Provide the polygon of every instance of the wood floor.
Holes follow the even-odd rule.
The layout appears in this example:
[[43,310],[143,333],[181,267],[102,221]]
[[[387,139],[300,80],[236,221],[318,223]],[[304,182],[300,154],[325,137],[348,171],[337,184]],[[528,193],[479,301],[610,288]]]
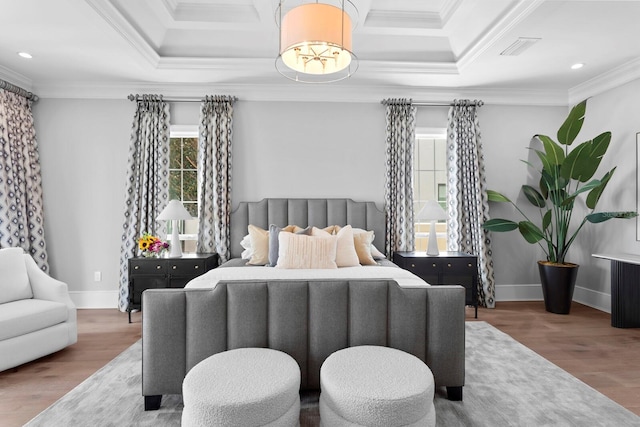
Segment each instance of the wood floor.
[[[496,309],[479,309],[479,320],[488,322],[633,412],[640,415],[640,329],[621,329],[610,327],[610,315],[574,302],[570,315],[557,315],[545,312],[543,302],[499,302]],[[113,310],[78,310],[79,332],[78,343],[52,355],[7,371],[0,372],[0,427],[21,426],[65,394],[141,337],[140,313],[133,313],[133,324],[128,324],[126,314]],[[473,320],[473,309],[467,308],[467,320]]]

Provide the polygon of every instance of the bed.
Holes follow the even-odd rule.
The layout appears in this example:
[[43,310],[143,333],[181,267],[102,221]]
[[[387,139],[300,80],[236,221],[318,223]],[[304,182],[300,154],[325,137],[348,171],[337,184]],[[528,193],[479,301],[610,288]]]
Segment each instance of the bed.
[[[322,363],[331,353],[346,347],[360,345],[382,345],[406,351],[423,360],[432,369],[437,387],[446,387],[449,399],[461,401],[465,370],[464,321],[465,292],[463,286],[432,286],[385,259],[376,259],[372,265],[334,268],[291,269],[247,264],[242,243],[247,236],[250,225],[267,231],[272,224],[282,228],[293,223],[301,229],[338,227],[366,231],[374,248],[385,248],[385,216],[373,202],[357,202],[350,199],[265,199],[258,202],[241,202],[231,215],[231,260],[192,281],[183,289],[150,289],[143,293],[143,327],[142,390],[146,410],[159,409],[164,394],[181,394],[182,381],[189,370],[206,357],[225,350],[244,347],[267,347],[287,352],[297,361],[301,369],[301,391],[319,389],[319,373]],[[284,238],[301,240],[288,234]]]

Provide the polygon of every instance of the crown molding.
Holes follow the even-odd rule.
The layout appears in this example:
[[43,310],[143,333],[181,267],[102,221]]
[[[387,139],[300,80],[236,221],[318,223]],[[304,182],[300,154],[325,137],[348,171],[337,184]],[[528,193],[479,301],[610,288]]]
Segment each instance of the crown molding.
[[4,80],[27,91],[33,92],[33,84],[32,80],[28,78],[1,65],[0,66],[0,79]]
[[568,94],[568,100],[570,105],[578,103],[585,99],[615,88],[640,78],[640,58],[628,62],[605,73],[599,75],[581,84],[569,89]]
[[566,93],[558,91],[523,90],[508,88],[470,88],[414,87],[370,84],[350,85],[343,85],[339,82],[334,84],[301,84],[287,81],[282,83],[260,84],[228,83],[222,84],[170,83],[138,83],[134,82],[113,84],[94,82],[76,82],[64,85],[50,84],[35,88],[40,99],[57,98],[104,99],[125,100],[129,94],[146,93],[161,94],[166,97],[187,98],[199,99],[208,94],[228,94],[238,97],[239,101],[294,102],[320,102],[377,103],[386,98],[404,97],[423,102],[448,103],[455,99],[481,99],[488,105],[568,106]]

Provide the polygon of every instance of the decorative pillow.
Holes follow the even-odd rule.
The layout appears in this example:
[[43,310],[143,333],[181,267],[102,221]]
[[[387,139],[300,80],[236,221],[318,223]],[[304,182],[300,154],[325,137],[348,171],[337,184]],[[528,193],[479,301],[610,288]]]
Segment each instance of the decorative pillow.
[[268,257],[269,255],[269,232],[259,227],[249,224],[248,229],[251,242],[251,255],[248,264],[255,265],[266,265],[269,261]]
[[279,250],[279,242],[278,237],[281,232],[285,232],[310,235],[311,233],[311,227],[304,228],[294,225],[289,225],[283,228],[278,227],[272,223],[269,228],[269,252],[268,256],[269,260],[269,266],[275,267],[277,263]]
[[25,299],[31,299],[33,295],[29,280],[24,257],[24,252],[22,248],[2,248],[0,252],[0,304]]
[[[327,227],[337,231],[336,263],[338,267],[345,267],[358,266],[360,265],[358,256],[354,244],[352,226],[348,225],[341,228],[337,226]],[[330,236],[331,234],[325,230],[313,227],[312,231],[312,235],[321,236]]]
[[371,254],[371,248],[374,237],[373,231],[369,231],[367,232],[354,234],[354,243],[357,255],[359,259],[359,263],[363,265],[378,265]]
[[[371,246],[371,253],[372,257],[376,260],[385,259],[386,257],[383,253],[376,248],[372,243]],[[375,239],[375,234],[374,237]]]
[[241,254],[241,258],[244,259],[248,260],[251,258],[252,252],[251,242],[251,238],[249,234],[247,234],[242,240],[240,243],[244,250]]
[[290,233],[280,233],[278,237],[279,241],[279,254],[277,263],[275,268],[290,269],[336,269],[337,265],[335,261],[336,257],[337,236],[315,236],[301,235]]

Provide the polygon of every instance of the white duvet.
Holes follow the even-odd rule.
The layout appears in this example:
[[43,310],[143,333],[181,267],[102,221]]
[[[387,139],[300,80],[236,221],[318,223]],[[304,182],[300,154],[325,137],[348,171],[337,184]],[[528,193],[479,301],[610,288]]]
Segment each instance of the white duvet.
[[269,280],[288,279],[301,280],[324,279],[393,279],[402,287],[422,287],[429,286],[425,281],[412,273],[398,267],[380,266],[367,266],[345,267],[334,269],[280,269],[272,267],[246,266],[244,267],[228,267],[213,269],[187,283],[186,288],[213,288],[221,280]]

